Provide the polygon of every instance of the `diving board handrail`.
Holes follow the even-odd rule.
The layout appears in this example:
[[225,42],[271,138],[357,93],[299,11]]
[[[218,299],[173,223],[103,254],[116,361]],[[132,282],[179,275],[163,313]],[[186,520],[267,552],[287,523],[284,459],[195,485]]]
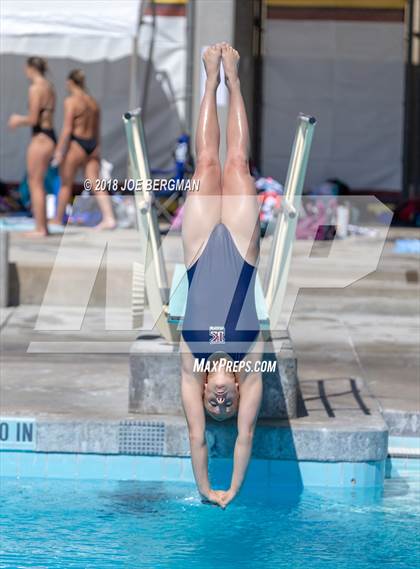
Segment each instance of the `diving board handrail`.
[[280,316],[286,291],[292,251],[296,230],[298,214],[300,206],[303,187],[316,120],[313,116],[299,114],[297,121],[297,126],[287,173],[284,192],[281,202],[281,209],[274,234],[269,257],[269,270],[265,284],[265,295],[266,305],[270,319],[270,325],[272,329],[276,327]]
[[144,245],[144,279],[150,310],[162,334],[166,339],[170,339],[171,334],[168,326],[164,324],[166,320],[166,312],[169,301],[169,290],[167,274],[161,246],[161,241],[156,210],[153,204],[153,197],[151,191],[146,188],[147,181],[151,179],[150,168],[148,160],[144,130],[141,118],[141,108],[124,113],[123,118],[127,140],[130,163],[133,177],[141,183],[140,188],[134,192],[138,226]]

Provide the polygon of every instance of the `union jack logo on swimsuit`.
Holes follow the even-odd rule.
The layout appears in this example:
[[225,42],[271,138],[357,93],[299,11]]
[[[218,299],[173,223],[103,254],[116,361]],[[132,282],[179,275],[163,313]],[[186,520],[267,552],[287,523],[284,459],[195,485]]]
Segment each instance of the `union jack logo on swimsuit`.
[[210,326],[209,329],[209,340],[210,344],[224,344],[225,342],[225,327],[223,326]]

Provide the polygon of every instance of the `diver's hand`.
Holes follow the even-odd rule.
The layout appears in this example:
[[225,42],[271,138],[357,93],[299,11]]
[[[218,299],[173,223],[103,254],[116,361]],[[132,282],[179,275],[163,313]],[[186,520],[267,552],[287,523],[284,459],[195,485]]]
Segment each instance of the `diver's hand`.
[[210,489],[209,491],[204,494],[202,494],[203,502],[205,503],[209,503],[217,505],[223,508],[225,507],[223,503],[223,497],[226,492],[219,490],[214,490]]
[[234,489],[230,488],[230,489],[224,492],[222,492],[222,496],[221,498],[223,506],[221,507],[226,508],[229,503],[233,501],[236,496],[237,492]]

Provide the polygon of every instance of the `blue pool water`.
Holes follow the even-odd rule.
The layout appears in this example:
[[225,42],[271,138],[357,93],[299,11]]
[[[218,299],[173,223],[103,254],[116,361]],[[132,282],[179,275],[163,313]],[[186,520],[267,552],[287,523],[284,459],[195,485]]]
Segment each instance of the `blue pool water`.
[[[35,229],[35,222],[33,218],[22,216],[8,216],[0,218],[0,231],[19,232],[26,232],[31,231]],[[59,226],[51,225],[51,223],[48,227],[49,232],[53,234],[63,234],[64,228]]]
[[258,569],[286,568],[371,569],[375,568],[407,569],[418,567],[420,552],[418,534],[420,527],[420,494],[418,474],[411,472],[400,478],[386,480],[384,490],[344,489],[313,492],[307,489],[299,494],[287,489],[276,498],[240,499],[225,511],[201,504],[192,484],[152,483],[132,481],[110,482],[27,479],[2,479],[1,484],[0,567],[4,569],[96,568],[159,569],[230,569],[234,567]]

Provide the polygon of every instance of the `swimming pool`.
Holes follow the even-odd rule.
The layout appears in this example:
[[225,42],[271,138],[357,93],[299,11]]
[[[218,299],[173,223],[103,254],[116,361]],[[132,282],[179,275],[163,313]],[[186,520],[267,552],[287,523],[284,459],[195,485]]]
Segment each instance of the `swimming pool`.
[[[33,218],[21,215],[19,216],[14,216],[0,217],[0,231],[17,232],[27,232],[35,230],[35,222]],[[64,227],[49,224],[48,227],[49,232],[53,234],[62,234],[64,231]]]
[[417,567],[420,557],[418,534],[420,523],[420,477],[418,460],[395,459],[392,464],[391,479],[386,479],[384,488],[304,489],[299,493],[288,488],[267,499],[262,492],[254,498],[241,497],[225,511],[201,504],[193,485],[189,483],[127,481],[111,481],[3,478],[1,483],[0,564],[1,569],[29,568],[34,569],[88,568],[165,569],[179,568],[200,569],[240,567],[258,569],[284,568],[293,569],[307,568],[364,569],[387,567],[394,569]]

